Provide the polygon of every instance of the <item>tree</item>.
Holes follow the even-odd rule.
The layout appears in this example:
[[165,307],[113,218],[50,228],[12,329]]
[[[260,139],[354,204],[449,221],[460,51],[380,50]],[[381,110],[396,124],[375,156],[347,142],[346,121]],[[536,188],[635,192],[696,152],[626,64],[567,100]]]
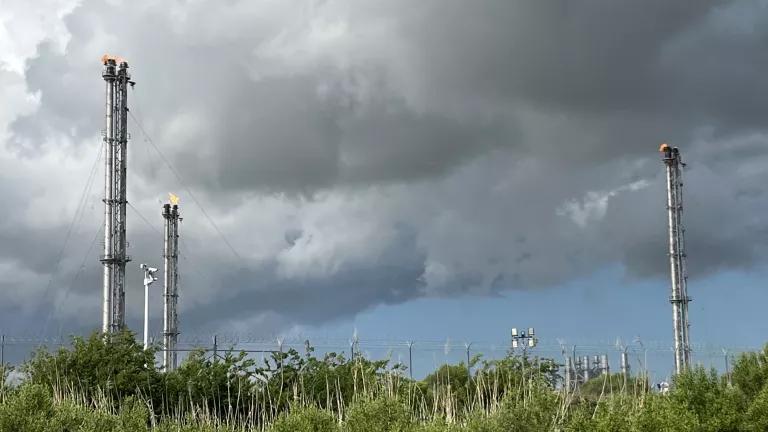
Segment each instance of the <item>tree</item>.
[[762,351],[745,353],[741,354],[733,365],[732,380],[733,384],[750,400],[756,397],[762,390],[768,381],[768,343]]
[[144,350],[130,331],[126,330],[108,336],[93,332],[89,338],[74,337],[70,348],[63,347],[52,353],[44,349],[38,350],[22,369],[32,383],[43,385],[56,391],[67,390],[89,400],[104,397],[122,399],[134,395],[144,395],[152,388],[158,385],[160,377],[154,363],[155,349]]

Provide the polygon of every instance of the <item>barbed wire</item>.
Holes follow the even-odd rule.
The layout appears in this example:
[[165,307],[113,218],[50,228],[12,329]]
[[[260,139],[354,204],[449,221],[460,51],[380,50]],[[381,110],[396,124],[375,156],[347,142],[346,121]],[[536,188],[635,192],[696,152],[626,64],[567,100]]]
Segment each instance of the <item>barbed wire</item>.
[[[211,347],[215,342],[221,350],[246,350],[263,349],[263,351],[296,349],[302,352],[308,344],[313,348],[325,351],[348,351],[352,345],[356,351],[369,350],[396,350],[407,351],[409,347],[415,351],[425,352],[442,352],[446,354],[453,352],[465,352],[469,344],[472,352],[505,352],[511,349],[509,341],[496,341],[446,338],[445,340],[376,338],[365,339],[321,338],[306,337],[298,338],[262,338],[251,337],[247,338],[230,334],[212,334],[208,335],[190,335],[180,338],[177,346],[186,349]],[[615,344],[597,341],[582,343],[567,344],[557,340],[539,339],[537,346],[526,350],[532,354],[552,354],[556,356],[569,355],[574,348],[580,353],[604,353],[621,351]],[[71,336],[44,337],[4,335],[5,346],[69,346],[72,340]],[[762,347],[750,346],[730,346],[702,343],[693,345],[693,353],[700,356],[722,356],[724,350],[732,354],[757,351]],[[642,346],[635,344],[625,347],[629,353],[672,353],[672,344],[664,341],[643,341]],[[155,340],[160,340],[160,333],[153,335]]]

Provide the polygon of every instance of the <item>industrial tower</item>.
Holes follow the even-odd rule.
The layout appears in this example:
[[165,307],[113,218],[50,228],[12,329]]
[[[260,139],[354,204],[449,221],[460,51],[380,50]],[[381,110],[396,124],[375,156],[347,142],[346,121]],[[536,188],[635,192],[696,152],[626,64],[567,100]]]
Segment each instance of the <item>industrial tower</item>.
[[130,78],[127,61],[106,54],[102,59],[103,67],[102,76],[106,85],[104,146],[105,174],[104,204],[105,202],[104,250],[100,260],[103,265],[103,319],[102,332],[107,333],[119,331],[125,324],[125,268],[130,259],[126,252],[127,245],[126,236],[126,217],[127,143],[128,139],[127,124],[128,109],[127,104],[128,86],[136,84]]
[[162,214],[164,219],[164,249],[163,253],[164,263],[164,292],[163,296],[164,302],[163,341],[163,366],[165,371],[173,371],[177,365],[177,354],[175,350],[179,333],[177,308],[178,298],[178,224],[181,219],[178,208],[178,198],[171,194],[170,199],[171,203],[163,204]]
[[691,363],[691,354],[689,334],[690,326],[688,316],[688,304],[690,300],[687,294],[686,258],[684,240],[684,230],[682,222],[683,203],[682,198],[682,169],[685,165],[682,161],[679,149],[662,143],[660,149],[666,169],[667,187],[667,204],[669,227],[669,250],[671,285],[671,292],[670,301],[673,311],[674,348],[675,358],[675,370],[677,374],[689,368]]

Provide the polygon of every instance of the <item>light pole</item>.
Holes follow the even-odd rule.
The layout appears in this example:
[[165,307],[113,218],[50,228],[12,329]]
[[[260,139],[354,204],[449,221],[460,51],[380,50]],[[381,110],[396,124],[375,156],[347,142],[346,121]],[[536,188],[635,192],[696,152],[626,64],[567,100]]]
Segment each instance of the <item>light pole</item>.
[[525,358],[527,354],[527,348],[532,348],[536,346],[537,342],[535,335],[535,329],[531,327],[527,329],[527,333],[524,329],[518,332],[518,328],[512,328],[511,333],[512,342],[512,346],[513,350],[517,348],[522,346],[523,350],[523,357]]
[[144,287],[144,327],[143,344],[145,351],[149,345],[149,286],[158,279],[154,274],[159,270],[157,268],[151,267],[145,264],[140,264],[140,268],[144,270],[144,281],[143,279]]

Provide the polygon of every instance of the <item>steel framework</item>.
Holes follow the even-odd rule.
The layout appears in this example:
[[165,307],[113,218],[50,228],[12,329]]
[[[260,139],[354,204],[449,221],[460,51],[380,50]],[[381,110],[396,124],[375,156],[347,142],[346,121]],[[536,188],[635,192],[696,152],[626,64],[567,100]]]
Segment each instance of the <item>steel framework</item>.
[[686,259],[684,237],[684,230],[682,222],[683,205],[682,190],[682,169],[685,165],[682,161],[679,149],[663,143],[660,149],[666,169],[667,189],[667,208],[669,228],[669,254],[671,285],[671,292],[670,301],[673,311],[674,351],[675,355],[675,372],[679,374],[690,367],[691,359],[690,339],[689,335],[690,327],[688,315],[688,305],[691,300],[687,292],[687,282]]
[[177,352],[176,347],[179,335],[177,306],[178,300],[178,224],[181,218],[178,209],[178,205],[166,203],[163,207],[162,213],[164,220],[164,249],[163,253],[164,263],[164,292],[163,297],[164,303],[163,338],[163,366],[166,371],[174,370],[177,365]]
[[128,140],[127,123],[128,109],[127,102],[128,86],[136,84],[130,79],[127,62],[118,58],[105,55],[102,59],[103,67],[102,76],[106,85],[104,145],[105,175],[104,199],[105,209],[104,236],[103,255],[99,258],[103,265],[103,295],[102,328],[103,333],[117,332],[125,326],[125,267],[130,258],[127,254],[126,226],[127,182],[127,146]]

